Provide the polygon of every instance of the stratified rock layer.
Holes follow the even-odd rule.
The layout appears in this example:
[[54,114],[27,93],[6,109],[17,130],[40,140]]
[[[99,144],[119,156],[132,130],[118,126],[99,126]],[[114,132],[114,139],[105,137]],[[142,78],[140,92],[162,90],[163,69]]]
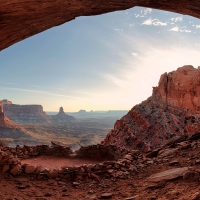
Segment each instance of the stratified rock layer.
[[197,113],[200,113],[200,68],[197,69],[192,66],[188,65],[189,66],[184,66],[179,68],[175,71],[173,71],[169,73],[165,73],[161,76],[158,87],[154,87],[153,94],[157,99],[168,103],[182,108],[187,108]]
[[2,103],[0,100],[0,136],[1,140],[3,137],[3,139],[10,138],[18,138],[23,137],[27,139],[30,139],[30,135],[27,134],[27,132],[22,126],[15,123],[6,117],[5,116],[5,115],[2,108],[3,106],[2,107]]
[[109,132],[103,143],[106,144],[112,144],[125,147],[131,149],[137,149],[141,151],[146,152],[152,149],[157,148],[168,143],[172,143],[177,140],[181,141],[188,137],[198,137],[198,133],[200,132],[200,117],[198,105],[198,98],[200,98],[199,89],[199,84],[200,78],[199,69],[196,69],[191,66],[184,66],[173,72],[163,74],[160,79],[158,87],[153,89],[153,95],[145,101],[135,106],[123,117],[114,124],[114,129]]
[[27,123],[44,123],[49,122],[51,119],[51,117],[46,114],[43,110],[43,107],[40,105],[26,105],[8,104],[4,104],[3,107],[4,112],[6,117],[8,117],[8,118],[16,123],[22,124]]
[[85,16],[96,15],[119,10],[124,10],[136,6],[140,6],[147,7],[180,13],[190,15],[195,17],[200,18],[200,1],[196,0],[191,1],[189,0],[181,0],[177,1],[171,0],[125,0],[112,1],[102,0],[84,0],[80,1],[76,0],[73,1],[69,0],[58,0],[54,1],[46,0],[41,1],[35,0],[36,1],[24,0],[10,0],[8,1],[4,0],[0,0],[0,14],[1,18],[0,23],[0,50],[4,49],[17,42],[36,34],[46,30],[52,27],[57,26],[73,19],[80,16]]

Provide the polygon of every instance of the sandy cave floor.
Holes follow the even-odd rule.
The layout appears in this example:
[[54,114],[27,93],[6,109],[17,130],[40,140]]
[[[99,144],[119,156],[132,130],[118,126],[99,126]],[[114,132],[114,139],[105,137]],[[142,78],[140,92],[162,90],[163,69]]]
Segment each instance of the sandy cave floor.
[[93,164],[100,163],[106,161],[106,159],[87,159],[69,158],[58,157],[43,155],[37,157],[23,160],[21,160],[22,165],[23,164],[27,163],[35,166],[41,166],[50,169],[61,169],[61,168],[66,166],[67,167],[80,166],[86,164]]

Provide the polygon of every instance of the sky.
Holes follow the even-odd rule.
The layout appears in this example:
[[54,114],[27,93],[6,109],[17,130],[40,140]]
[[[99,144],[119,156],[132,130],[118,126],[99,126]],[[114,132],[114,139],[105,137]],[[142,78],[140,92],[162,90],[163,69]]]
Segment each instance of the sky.
[[89,110],[129,110],[135,105],[152,95],[152,87],[157,85],[161,74],[175,70],[179,67],[190,64],[197,68],[200,64],[200,19],[184,15],[147,8],[135,7],[124,11],[119,11],[96,16],[83,17],[79,17],[74,20],[48,30],[17,43],[6,49],[0,52],[0,99],[7,99],[16,104],[38,104],[42,105],[45,111],[58,111],[61,105],[66,112],[77,111],[81,109]]

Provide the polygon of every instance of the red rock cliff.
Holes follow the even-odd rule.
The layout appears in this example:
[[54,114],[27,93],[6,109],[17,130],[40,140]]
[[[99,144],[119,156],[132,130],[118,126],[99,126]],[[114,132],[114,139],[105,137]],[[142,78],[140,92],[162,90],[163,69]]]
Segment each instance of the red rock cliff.
[[200,126],[199,101],[200,95],[199,91],[200,87],[200,69],[196,69],[191,66],[184,66],[170,73],[165,73],[161,76],[158,87],[153,88],[153,95],[141,103],[135,106],[123,117],[114,124],[114,129],[109,132],[103,142],[105,144],[112,144],[125,147],[131,149],[137,149],[144,152],[159,147],[175,140],[183,140],[187,137],[191,137],[200,132]]
[[153,91],[153,96],[160,100],[179,107],[183,108],[187,108],[197,113],[200,113],[200,68],[197,69],[192,66],[188,65],[189,66],[184,66],[179,68],[175,71],[168,73],[164,73],[161,77],[157,88],[156,86]]
[[7,117],[13,121],[20,124],[27,123],[38,123],[49,122],[50,119],[51,121],[51,117],[46,114],[43,110],[43,107],[40,105],[26,105],[8,104],[4,104],[3,107],[4,112],[6,117]]

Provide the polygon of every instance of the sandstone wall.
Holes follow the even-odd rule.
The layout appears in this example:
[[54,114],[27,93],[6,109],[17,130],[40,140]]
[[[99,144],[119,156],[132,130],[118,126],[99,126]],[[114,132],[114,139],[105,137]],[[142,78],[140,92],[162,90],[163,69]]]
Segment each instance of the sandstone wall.
[[43,107],[40,105],[25,105],[9,104],[4,104],[3,107],[5,113],[13,112],[14,113],[32,114],[33,113],[40,113],[44,114]]
[[22,123],[20,124],[27,123],[40,123],[47,122],[52,119],[51,118],[51,117],[46,114],[43,110],[43,107],[40,105],[26,105],[8,104],[4,104],[3,107],[6,118],[7,117],[11,120],[17,123]]
[[197,69],[192,66],[184,66],[179,68],[175,71],[168,73],[164,73],[161,77],[159,81],[158,87],[153,88],[153,96],[160,100],[179,107],[183,108],[187,108],[197,113],[200,113],[200,68]]

